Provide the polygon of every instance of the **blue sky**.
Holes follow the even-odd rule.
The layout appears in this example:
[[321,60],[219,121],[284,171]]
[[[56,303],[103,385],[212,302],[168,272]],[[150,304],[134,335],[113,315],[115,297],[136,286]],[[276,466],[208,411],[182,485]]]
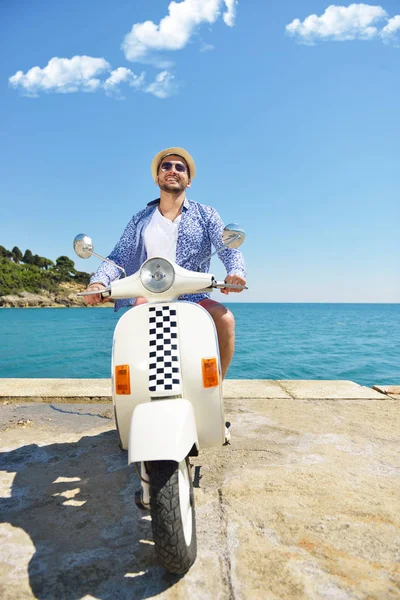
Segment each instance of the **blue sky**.
[[[2,62],[0,68],[0,100],[2,119],[0,147],[0,243],[9,249],[15,245],[54,260],[63,253],[73,257],[72,238],[81,231],[94,237],[96,252],[109,253],[131,216],[159,194],[150,174],[151,158],[161,149],[174,145],[186,147],[196,161],[197,175],[187,197],[217,208],[225,222],[239,221],[248,234],[243,250],[248,268],[249,291],[229,299],[240,301],[290,302],[400,302],[399,243],[400,141],[400,8],[397,3],[337,5],[316,1],[273,3],[260,0],[182,0],[176,3],[160,0],[150,2],[91,0],[63,3],[4,0],[0,8]],[[99,262],[76,259],[77,268],[92,272]],[[217,258],[212,267],[218,278],[224,273]]]

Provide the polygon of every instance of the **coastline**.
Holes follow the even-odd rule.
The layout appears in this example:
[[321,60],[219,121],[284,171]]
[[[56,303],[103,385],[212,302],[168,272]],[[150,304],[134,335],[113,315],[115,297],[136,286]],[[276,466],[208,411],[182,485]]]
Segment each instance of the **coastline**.
[[[77,293],[84,290],[85,286],[72,283],[61,283],[57,292],[50,292],[44,289],[39,293],[33,293],[24,291],[6,295],[0,296],[0,308],[81,308],[92,307],[85,304],[82,297],[77,296]],[[95,307],[113,307],[115,302],[107,302],[103,304],[95,305]]]
[[7,310],[8,309],[16,309],[14,308],[23,309],[32,309],[49,308],[53,309],[76,308],[114,308],[114,304],[110,302],[109,303],[94,305],[87,305],[83,304],[75,305],[59,304],[40,306],[39,305],[33,306],[0,306],[0,310],[3,309]]

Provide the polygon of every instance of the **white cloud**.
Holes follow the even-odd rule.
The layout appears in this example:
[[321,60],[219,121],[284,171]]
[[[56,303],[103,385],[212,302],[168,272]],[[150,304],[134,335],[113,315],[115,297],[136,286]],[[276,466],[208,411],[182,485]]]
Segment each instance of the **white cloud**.
[[236,7],[238,4],[238,0],[225,0],[226,7],[227,9],[225,13],[223,15],[223,19],[226,25],[232,27],[233,27],[235,23],[236,11]]
[[237,0],[184,0],[178,3],[173,0],[169,5],[168,10],[169,14],[162,19],[157,26],[152,20],[134,24],[131,30],[125,37],[121,46],[126,58],[131,61],[154,62],[161,63],[158,59],[154,57],[154,52],[161,51],[175,51],[184,48],[199,25],[206,23],[212,24],[219,18],[221,6],[225,4],[227,9],[223,16],[225,23],[233,27]]
[[400,48],[400,15],[398,15],[390,19],[389,19],[386,25],[382,30],[380,34],[382,39],[386,44],[390,44]]
[[164,99],[176,93],[178,85],[175,81],[175,76],[171,73],[167,71],[163,71],[157,75],[153,83],[147,86],[144,91],[153,94],[159,98]]
[[54,57],[49,62],[46,67],[42,68],[35,66],[25,73],[19,71],[9,78],[9,82],[12,87],[22,89],[27,96],[38,96],[40,92],[72,93],[77,92],[93,92],[103,90],[109,96],[121,98],[121,85],[125,85],[138,91],[149,93],[163,99],[175,93],[177,86],[174,76],[167,71],[159,72],[152,84],[146,84],[144,71],[139,76],[127,68],[121,66],[111,71],[111,66],[105,59],[85,56],[76,56],[70,59]]
[[362,4],[352,4],[346,7],[332,5],[327,8],[322,16],[319,17],[315,14],[308,16],[302,23],[299,19],[295,19],[285,28],[288,34],[296,37],[305,43],[313,43],[318,40],[330,40],[341,41],[359,39],[364,40],[368,40],[377,36],[379,32],[376,25],[388,16],[386,12],[381,6],[374,6],[360,3]]
[[10,85],[15,88],[21,88],[29,95],[35,96],[41,91],[64,93],[70,93],[79,91],[88,92],[92,92],[96,90],[101,86],[101,82],[98,76],[109,70],[111,65],[103,58],[95,58],[87,56],[75,56],[70,59],[54,57],[48,63],[46,67],[42,68],[35,66],[25,73],[19,71],[9,78]]
[[139,90],[143,87],[145,78],[145,73],[143,73],[139,76],[134,74],[130,69],[123,67],[119,67],[112,71],[109,76],[104,83],[103,86],[104,89],[108,95],[115,95],[119,96],[120,90],[120,85],[124,83],[138,90]]
[[[44,68],[36,66],[24,73],[21,69],[9,78],[9,84],[29,96],[36,96],[41,92],[71,93],[76,92],[92,92],[102,90],[109,96],[121,98],[121,85],[128,86],[138,91],[152,94],[160,98],[166,98],[175,93],[178,87],[175,77],[168,69],[173,63],[157,58],[154,53],[160,51],[175,51],[184,48],[201,24],[213,24],[221,15],[226,25],[232,27],[235,22],[238,0],[182,0],[178,2],[173,0],[168,7],[168,14],[157,24],[150,20],[134,24],[131,31],[126,35],[121,46],[128,60],[152,63],[163,69],[149,85],[145,81],[145,72],[138,76],[126,67],[119,67],[113,70],[110,64],[103,58],[96,58],[88,56],[76,56],[69,58],[52,57]],[[199,51],[203,52],[214,49],[212,45],[203,43]]]

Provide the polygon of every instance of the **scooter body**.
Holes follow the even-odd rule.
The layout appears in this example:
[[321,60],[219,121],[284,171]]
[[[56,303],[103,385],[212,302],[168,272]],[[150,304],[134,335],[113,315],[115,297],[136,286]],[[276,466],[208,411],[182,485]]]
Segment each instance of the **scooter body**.
[[[118,322],[114,334],[112,360],[112,390],[116,421],[122,449],[129,450],[129,463],[153,460],[183,460],[192,450],[195,454],[200,448],[223,445],[225,434],[225,425],[223,409],[221,372],[218,343],[214,322],[207,311],[197,304],[183,301],[149,304],[143,304],[127,311]],[[129,387],[125,388],[118,385],[118,369],[128,367],[129,377]],[[193,409],[185,408],[183,403],[176,400],[186,400]],[[208,376],[209,364],[213,370],[213,377]],[[144,436],[138,436],[137,431],[144,431]]]

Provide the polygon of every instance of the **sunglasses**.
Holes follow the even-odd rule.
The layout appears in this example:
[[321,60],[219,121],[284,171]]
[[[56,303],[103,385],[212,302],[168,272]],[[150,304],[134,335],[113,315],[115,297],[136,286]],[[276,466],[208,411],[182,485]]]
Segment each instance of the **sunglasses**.
[[182,163],[174,163],[167,161],[161,163],[160,167],[163,172],[171,171],[174,167],[177,172],[184,173],[187,171],[187,167]]

